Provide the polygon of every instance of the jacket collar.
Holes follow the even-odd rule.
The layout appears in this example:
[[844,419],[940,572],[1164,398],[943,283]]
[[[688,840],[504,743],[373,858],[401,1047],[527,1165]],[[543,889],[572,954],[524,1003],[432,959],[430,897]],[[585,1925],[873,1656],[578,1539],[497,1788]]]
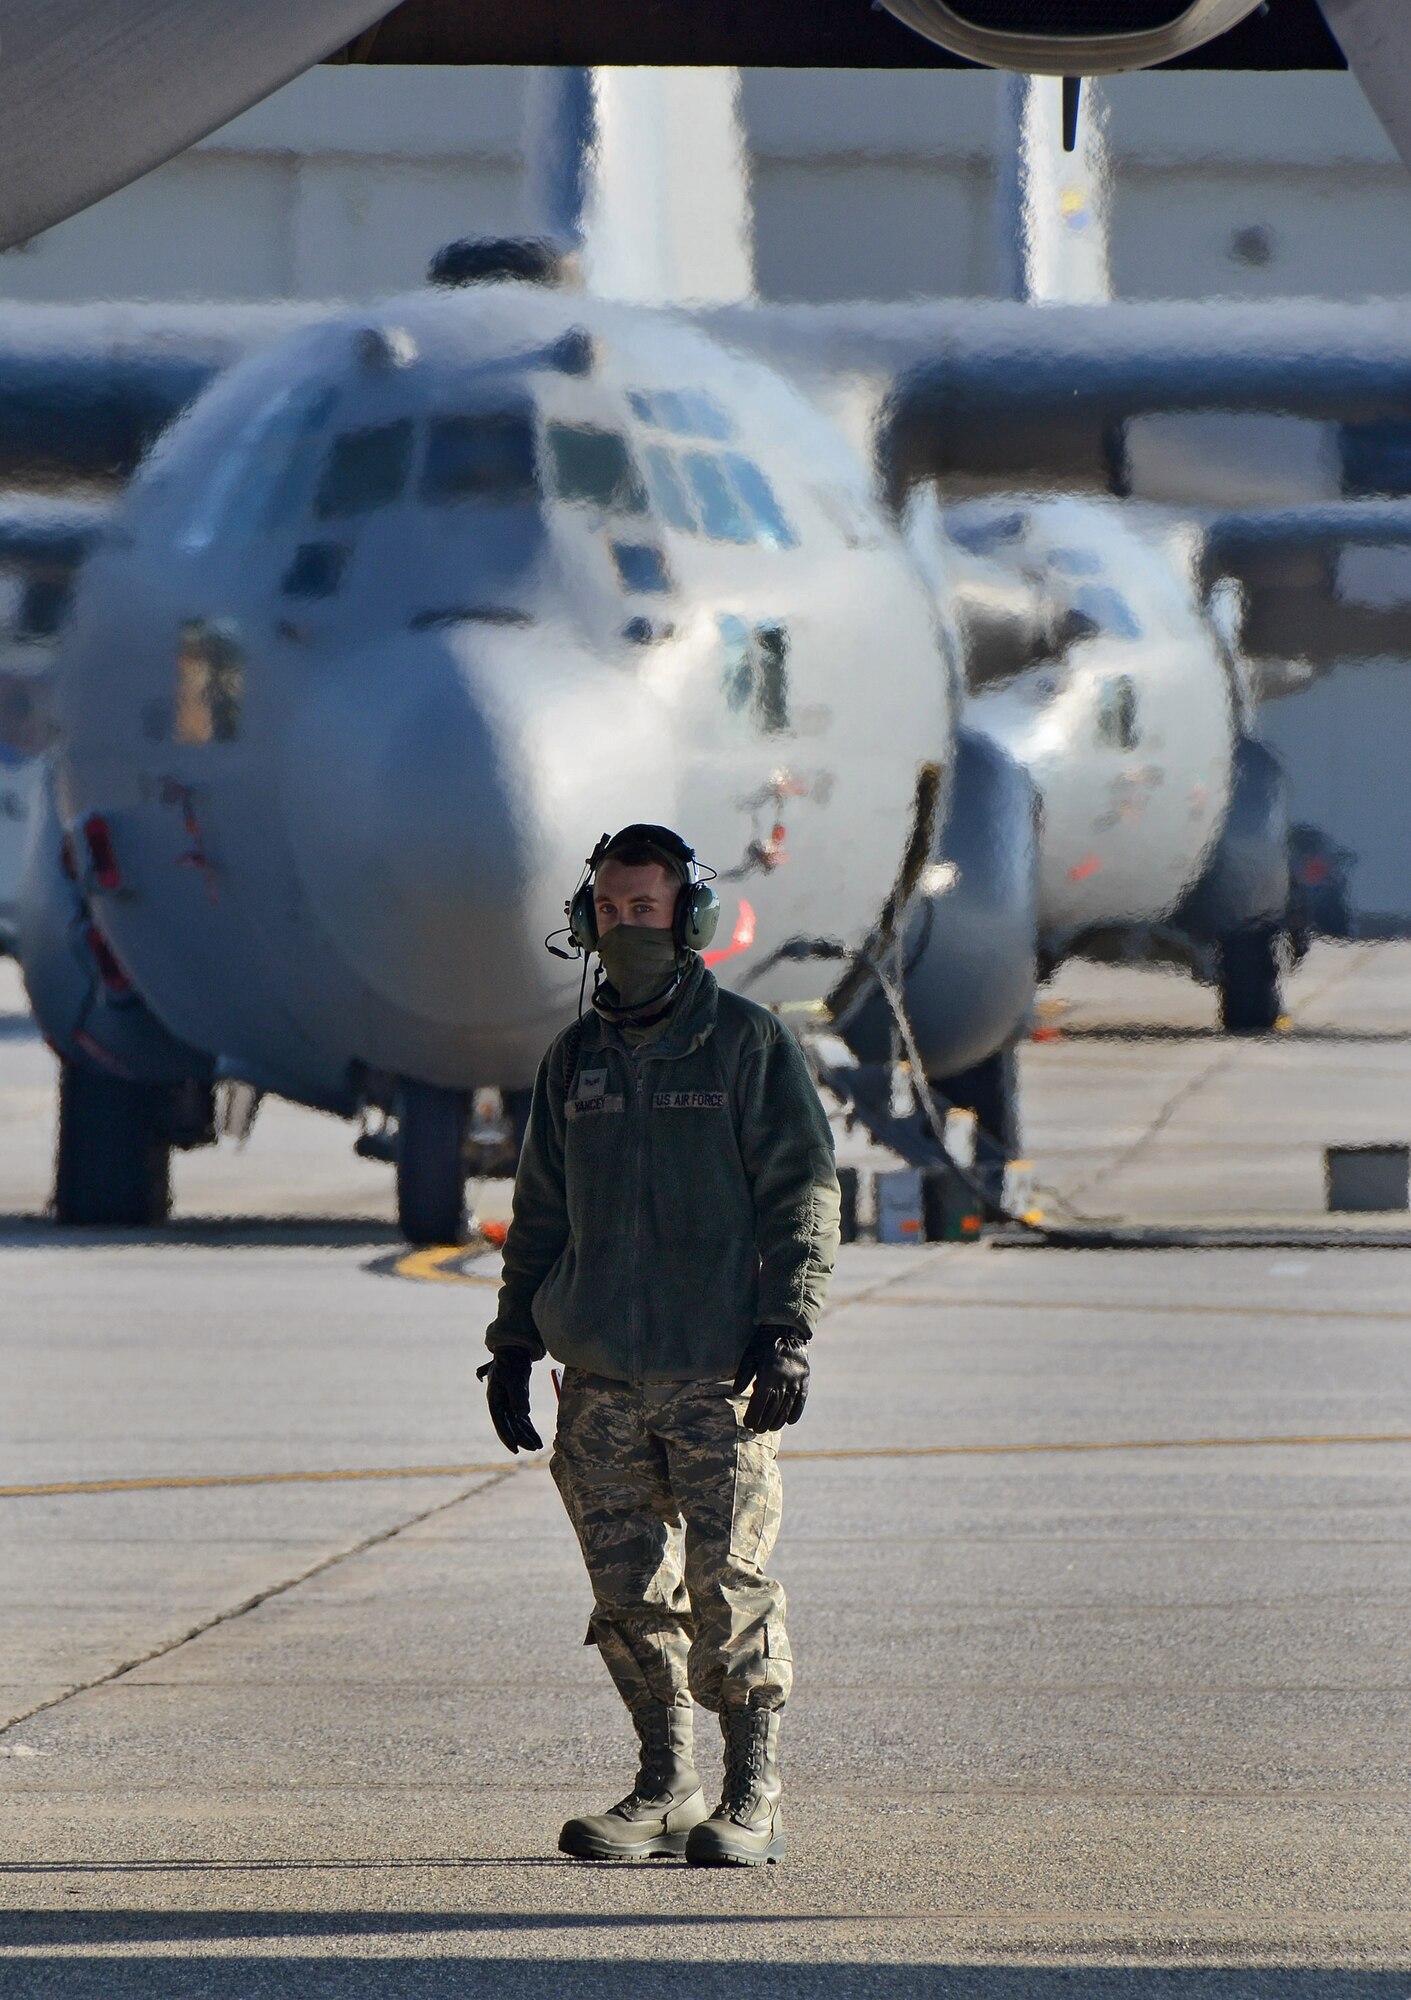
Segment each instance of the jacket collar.
[[[715,1028],[719,987],[716,980],[699,955],[693,953],[691,964],[683,976],[671,1017],[662,1035],[642,1052],[652,1058],[673,1059],[691,1054],[706,1041]],[[596,1047],[615,1046],[629,1054],[633,1053],[617,1027],[595,1013],[584,1018],[596,1031]]]

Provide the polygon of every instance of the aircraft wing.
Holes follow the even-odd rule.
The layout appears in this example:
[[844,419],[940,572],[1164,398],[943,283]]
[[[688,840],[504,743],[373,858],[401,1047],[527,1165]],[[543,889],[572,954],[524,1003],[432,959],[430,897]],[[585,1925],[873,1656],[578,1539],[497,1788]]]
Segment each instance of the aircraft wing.
[[1286,509],[1228,511],[1206,522],[1201,562],[1203,580],[1208,590],[1227,577],[1239,584],[1244,602],[1240,644],[1251,657],[1324,666],[1353,658],[1411,657],[1411,502],[1364,500]]
[[109,508],[99,501],[32,499],[15,496],[0,504],[0,567],[21,567],[31,564],[77,564],[92,549],[108,517]]
[[1411,167],[1411,12],[1403,0],[1320,0],[1321,11],[1376,115],[1404,161]]
[[37,478],[121,480],[130,475],[148,445],[225,366],[329,310],[317,305],[248,305],[234,302],[220,305],[115,305],[43,306],[9,303],[0,308],[0,478],[24,482]]
[[[1367,441],[1404,439],[1405,487],[1411,492],[1411,311],[1402,301],[1148,302],[1041,307],[1005,302],[944,300],[904,306],[721,307],[694,316],[713,335],[771,361],[823,396],[860,393],[891,489],[933,476],[952,492],[1128,491],[1128,431],[1135,419],[1161,414],[1265,412],[1327,425],[1337,451],[1364,452]],[[284,306],[0,307],[0,479],[59,473],[75,477],[127,476],[150,439],[220,370],[247,352],[331,310],[313,301]]]
[[1128,428],[1136,418],[1173,413],[1266,413],[1343,427],[1411,425],[1411,314],[1400,301],[1123,302],[1089,306],[1035,306],[1006,302],[945,300],[905,306],[723,308],[701,317],[720,334],[793,372],[825,402],[846,387],[872,399],[874,429],[889,485],[896,494],[918,479],[937,478],[950,492],[1088,491],[1126,493]]
[[389,10],[385,0],[162,0],[0,0],[0,250],[8,249],[126,184],[211,132],[370,26]]

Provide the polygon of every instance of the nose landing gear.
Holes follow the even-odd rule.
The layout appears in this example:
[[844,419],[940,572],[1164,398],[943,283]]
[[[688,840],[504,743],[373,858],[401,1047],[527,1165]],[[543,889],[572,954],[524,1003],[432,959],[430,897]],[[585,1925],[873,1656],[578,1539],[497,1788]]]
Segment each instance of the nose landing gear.
[[1219,948],[1219,998],[1221,1026],[1228,1035],[1259,1035],[1273,1033],[1281,1012],[1281,975],[1280,934],[1275,924],[1253,924],[1222,939]]
[[396,1183],[399,1226],[410,1243],[420,1246],[452,1244],[465,1240],[467,1223],[465,1197],[465,1145],[470,1102],[464,1092],[404,1079],[397,1094]]
[[214,1098],[209,1082],[196,1077],[177,1084],[152,1084],[113,1075],[65,1060],[60,1063],[59,1105],[53,1211],[56,1222],[66,1226],[149,1228],[165,1222],[171,1209],[170,1159],[173,1149],[187,1150],[215,1143]]

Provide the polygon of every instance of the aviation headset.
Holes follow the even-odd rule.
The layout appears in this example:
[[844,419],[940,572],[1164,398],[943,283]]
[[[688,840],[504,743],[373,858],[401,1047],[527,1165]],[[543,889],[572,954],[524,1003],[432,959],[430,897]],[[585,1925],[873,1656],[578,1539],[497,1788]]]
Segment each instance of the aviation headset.
[[709,879],[702,878],[694,851],[678,834],[658,824],[633,823],[613,835],[603,835],[584,864],[584,876],[565,908],[570,938],[584,953],[596,949],[599,941],[594,896],[596,874],[602,863],[626,848],[641,846],[654,850],[663,864],[679,874],[682,882],[675,901],[671,933],[676,945],[700,951],[707,947],[715,934],[720,912],[720,901]]

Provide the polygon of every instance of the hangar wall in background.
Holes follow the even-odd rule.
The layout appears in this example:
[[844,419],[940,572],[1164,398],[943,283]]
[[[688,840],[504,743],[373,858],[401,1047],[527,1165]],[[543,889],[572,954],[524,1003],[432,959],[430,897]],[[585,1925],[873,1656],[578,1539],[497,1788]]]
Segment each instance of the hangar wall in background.
[[[421,280],[429,254],[449,236],[530,224],[522,156],[524,71],[347,66],[315,70],[139,183],[0,259],[0,298],[370,296]],[[1406,177],[1352,79],[1335,71],[1262,75],[1196,72],[1116,79],[1109,87],[1116,180],[1113,255],[1118,293],[1135,297],[1411,291],[1411,210]],[[743,71],[742,110],[753,178],[757,283],[766,298],[808,299],[986,294],[999,283],[995,211],[998,78],[976,71]]]

